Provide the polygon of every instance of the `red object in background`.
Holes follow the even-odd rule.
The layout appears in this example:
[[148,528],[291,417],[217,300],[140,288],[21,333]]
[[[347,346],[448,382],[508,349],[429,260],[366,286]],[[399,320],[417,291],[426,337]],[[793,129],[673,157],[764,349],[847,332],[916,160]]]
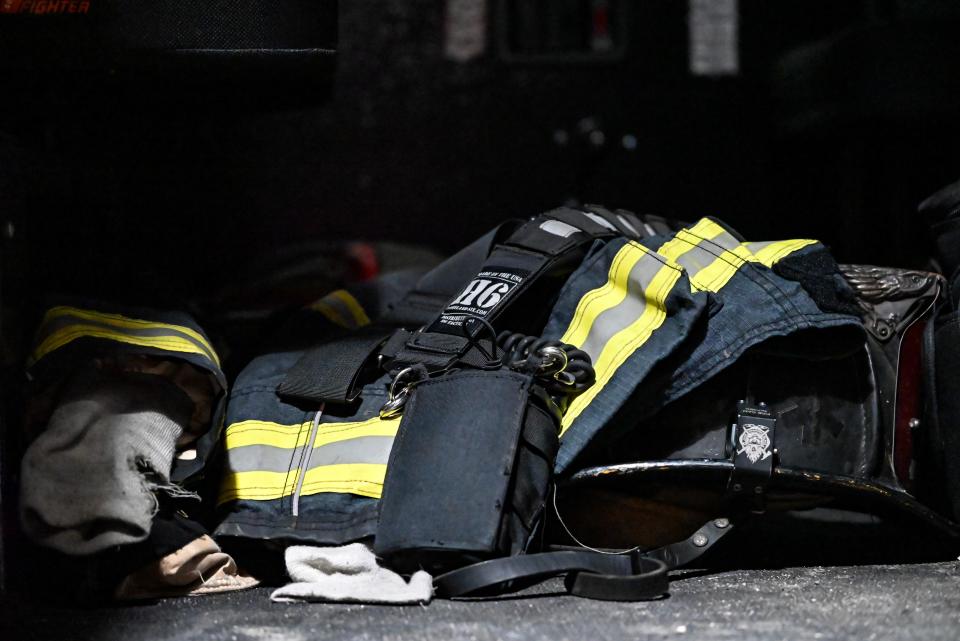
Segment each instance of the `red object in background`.
[[610,30],[610,4],[609,0],[593,0],[592,15],[591,49],[594,51],[609,51],[613,46],[613,42]]
[[351,276],[358,281],[367,281],[377,276],[380,271],[379,260],[372,244],[360,242],[349,244],[346,251],[346,255],[350,263],[350,268]]
[[901,341],[895,401],[895,415],[893,453],[894,471],[898,481],[910,492],[913,488],[913,429],[910,421],[919,419],[921,408],[921,354],[923,333],[927,320],[920,320],[913,324],[905,333]]

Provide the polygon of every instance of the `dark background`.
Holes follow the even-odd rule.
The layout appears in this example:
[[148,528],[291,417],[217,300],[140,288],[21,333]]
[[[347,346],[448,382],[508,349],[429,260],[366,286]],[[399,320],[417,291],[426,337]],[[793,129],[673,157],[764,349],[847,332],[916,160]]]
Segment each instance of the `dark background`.
[[[525,40],[507,8],[522,5],[548,25],[546,14],[580,0],[486,0],[485,52],[465,62],[445,57],[446,0],[92,0],[88,15],[0,15],[0,325],[3,399],[16,399],[23,354],[36,314],[55,293],[161,306],[182,306],[214,316],[226,290],[243,292],[270,259],[300,245],[339,256],[336,243],[349,240],[394,241],[450,252],[505,218],[530,216],[565,202],[592,202],[683,219],[717,215],[750,239],[816,237],[831,245],[840,261],[925,268],[931,251],[916,204],[960,175],[960,6],[955,0],[739,0],[739,73],[707,78],[691,74],[686,0],[621,0],[613,17],[616,51],[590,60],[548,38]],[[1,465],[11,469],[12,448],[4,442]]]
[[[91,2],[90,16],[0,16],[0,205],[7,229],[4,288],[7,306],[53,291],[133,299],[200,298],[228,284],[280,246],[309,239],[394,239],[452,251],[506,217],[529,216],[571,199],[687,219],[716,214],[750,238],[817,237],[832,245],[841,261],[922,266],[929,252],[915,207],[924,196],[960,176],[957,117],[960,104],[960,5],[952,1],[740,0],[739,74],[727,77],[693,76],[688,65],[687,1],[622,2],[621,57],[612,60],[528,62],[504,53],[503,2],[487,1],[486,52],[464,63],[443,55],[445,3],[441,0],[349,0],[315,2],[263,40],[240,10],[256,11],[256,1],[204,2],[210,34],[236,33],[241,47],[336,47],[337,54],[259,63],[241,55],[215,68],[180,55],[175,64],[131,64],[148,47],[175,46],[156,33],[134,33],[109,57],[94,36],[78,45],[67,39],[25,37],[41,24],[73,29],[69,19],[105,22],[105,3]],[[155,2],[149,19],[161,26],[187,2]],[[589,142],[591,129],[602,130],[604,145]],[[623,148],[624,135],[635,136],[636,149]]]

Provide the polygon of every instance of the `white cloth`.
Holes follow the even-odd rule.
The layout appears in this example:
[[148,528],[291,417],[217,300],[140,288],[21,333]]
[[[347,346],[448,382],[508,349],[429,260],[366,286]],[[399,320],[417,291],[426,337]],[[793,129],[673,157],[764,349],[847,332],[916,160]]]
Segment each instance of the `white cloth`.
[[423,570],[413,574],[408,583],[399,575],[378,565],[376,557],[367,545],[359,542],[340,547],[291,546],[285,550],[285,561],[288,574],[294,582],[276,590],[270,596],[274,602],[323,601],[381,604],[407,604],[428,603],[432,596],[432,576]]

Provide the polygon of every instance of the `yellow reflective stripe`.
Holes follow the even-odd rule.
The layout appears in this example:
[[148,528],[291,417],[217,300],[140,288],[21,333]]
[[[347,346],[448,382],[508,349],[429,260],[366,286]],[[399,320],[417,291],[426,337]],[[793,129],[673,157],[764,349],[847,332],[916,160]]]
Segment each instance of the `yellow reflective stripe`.
[[666,242],[656,251],[667,259],[675,262],[679,257],[691,250],[703,240],[710,240],[727,231],[721,226],[708,218],[702,218],[692,228],[680,230],[673,239]]
[[319,312],[335,325],[350,329],[354,326],[345,318],[326,300],[320,300],[310,306],[311,309]]
[[296,486],[298,477],[298,469],[289,473],[285,472],[251,471],[241,472],[231,472],[224,475],[218,500],[218,504],[233,500],[272,500],[279,499],[292,494]]
[[[802,248],[817,242],[809,239],[798,239],[765,243],[743,243],[729,250],[724,251],[708,266],[690,275],[691,286],[701,291],[718,292],[726,285],[740,267],[747,262],[759,263],[769,268],[788,255]],[[751,251],[751,247],[758,247],[755,252]]]
[[91,311],[67,306],[57,306],[48,310],[44,316],[43,323],[47,322],[63,316],[72,316],[98,322],[112,325],[119,328],[165,330],[169,330],[183,334],[195,340],[207,351],[207,355],[219,366],[219,360],[215,350],[206,338],[194,329],[185,326],[162,323],[126,317],[118,314]]
[[312,422],[308,421],[297,425],[285,425],[266,421],[248,420],[232,424],[225,429],[225,448],[228,450],[251,445],[263,445],[287,449],[293,449],[305,445],[309,437]]
[[[710,219],[703,218],[692,227],[680,231],[655,252],[665,261],[644,292],[645,309],[637,321],[610,337],[593,363],[597,381],[569,405],[562,419],[562,435],[600,392],[630,355],[644,344],[666,319],[665,301],[683,272],[677,262],[688,252],[700,247],[717,257],[689,277],[691,289],[716,292],[723,288],[746,262],[762,263],[769,266],[790,253],[815,242],[810,240],[782,241],[763,248],[762,257],[754,255],[745,243],[738,243],[725,228]],[[647,251],[640,245],[629,243],[621,248],[611,262],[607,281],[600,287],[587,292],[579,301],[573,317],[561,340],[581,348],[590,335],[592,326],[603,313],[620,305],[628,295],[627,287],[632,270]],[[710,256],[704,256],[704,262],[709,260]]]
[[[700,269],[688,274],[692,291],[719,291],[746,261],[757,262],[750,251],[742,244],[733,247],[735,241],[721,225],[709,219],[703,218],[692,228],[680,230],[673,239],[664,244],[656,251],[675,262],[683,255],[698,247],[716,256],[709,264]],[[728,249],[711,241],[726,233]]]
[[306,473],[301,491],[301,496],[311,495],[325,492],[348,493],[375,498],[380,498],[387,467],[387,464],[336,464],[313,468]]
[[355,321],[356,326],[364,326],[370,324],[371,321],[362,307],[355,297],[349,291],[340,289],[333,292],[328,296],[334,297],[341,301],[347,308]]
[[[225,446],[227,450],[252,445],[263,445],[287,449],[293,449],[304,445],[309,436],[310,421],[295,425],[285,425],[268,421],[248,420],[232,424],[225,429]],[[395,436],[399,426],[399,418],[384,420],[377,417],[361,422],[343,422],[321,423],[313,448],[318,448],[332,443],[370,436]]]
[[[604,285],[588,292],[580,300],[569,325],[560,340],[581,348],[588,337],[596,319],[604,312],[620,304],[626,298],[628,279],[635,265],[649,250],[631,241],[619,250],[611,263],[607,281]],[[685,253],[692,250],[704,238],[713,238],[725,232],[724,228],[706,217],[699,221],[683,236],[685,230],[679,233],[672,239],[663,244],[657,251],[662,257],[674,262]]]
[[780,260],[792,253],[802,248],[819,242],[811,239],[795,239],[793,240],[788,240],[773,242],[756,251],[755,255],[758,261],[767,267],[770,268]]
[[333,323],[341,327],[352,329],[370,324],[370,319],[356,298],[346,290],[336,290],[310,305],[309,308],[319,312]]
[[618,251],[611,263],[607,281],[604,285],[585,294],[580,300],[568,328],[560,340],[579,348],[585,341],[596,318],[605,311],[618,305],[626,298],[628,278],[634,266],[648,252],[642,246],[629,242]]
[[[376,498],[380,496],[386,465],[378,463],[339,463],[332,465],[320,465],[307,471],[300,494],[307,495],[325,492],[349,493]],[[266,421],[248,420],[232,424],[225,429],[225,449],[232,450],[247,446],[270,446],[292,451],[307,444],[310,433],[311,421],[295,425],[287,425]],[[218,502],[222,503],[231,500],[271,500],[293,495],[299,468],[289,473],[281,471],[255,471],[229,472],[225,474]],[[385,420],[376,417],[365,421],[325,423],[320,425],[313,448],[319,448],[333,443],[374,436],[395,437],[400,423],[400,418]]]
[[756,257],[742,244],[731,250],[724,250],[711,264],[695,273],[690,275],[690,281],[692,286],[702,291],[717,292],[725,286],[737,271],[741,267],[747,262],[758,262]]
[[395,436],[399,427],[400,417],[386,420],[377,417],[361,422],[337,422],[320,424],[318,433],[313,448],[318,448],[332,443],[370,436]]
[[580,414],[603,389],[626,359],[647,341],[654,331],[662,325],[666,318],[666,299],[683,273],[681,269],[669,263],[660,268],[645,292],[645,309],[636,322],[614,335],[607,343],[595,363],[596,382],[570,404],[562,419],[561,436]]
[[136,336],[115,332],[98,327],[82,325],[72,325],[55,332],[47,337],[34,351],[30,358],[31,363],[37,362],[46,355],[75,340],[84,337],[101,338],[123,343],[169,351],[199,354],[209,359],[210,355],[203,349],[187,339],[172,337],[154,337]]
[[[348,493],[380,499],[387,464],[337,464],[312,468],[305,476],[300,495],[304,496],[327,492]],[[217,503],[222,503],[233,500],[275,500],[290,496],[294,493],[297,483],[299,471],[295,469],[292,473],[260,471],[234,472],[225,474]]]

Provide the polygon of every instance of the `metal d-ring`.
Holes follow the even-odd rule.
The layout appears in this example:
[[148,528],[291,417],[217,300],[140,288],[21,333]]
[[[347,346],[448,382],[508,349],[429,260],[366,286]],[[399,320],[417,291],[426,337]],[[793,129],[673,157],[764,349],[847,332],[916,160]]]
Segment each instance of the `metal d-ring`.
[[414,367],[407,367],[399,372],[395,377],[391,383],[388,394],[388,399],[381,408],[379,414],[380,418],[385,420],[394,418],[402,413],[404,407],[409,397],[415,381],[406,384],[398,390],[398,383],[408,375],[414,372]]

